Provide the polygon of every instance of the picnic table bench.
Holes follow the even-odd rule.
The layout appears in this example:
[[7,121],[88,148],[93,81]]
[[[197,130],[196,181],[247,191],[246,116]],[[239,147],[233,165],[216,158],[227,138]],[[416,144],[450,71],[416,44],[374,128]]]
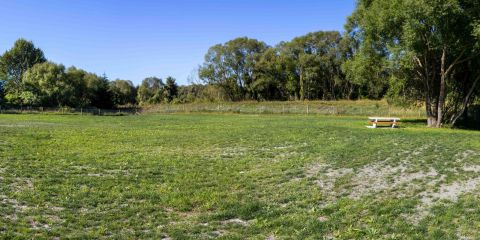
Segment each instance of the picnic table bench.
[[370,128],[377,128],[378,125],[387,125],[392,127],[390,128],[396,128],[400,123],[401,118],[387,117],[369,117],[370,122],[371,126],[367,126]]

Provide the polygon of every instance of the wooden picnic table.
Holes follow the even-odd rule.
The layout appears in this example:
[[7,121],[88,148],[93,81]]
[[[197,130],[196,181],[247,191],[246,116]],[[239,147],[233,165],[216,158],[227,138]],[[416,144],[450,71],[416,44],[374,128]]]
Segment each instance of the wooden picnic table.
[[378,125],[388,125],[392,127],[390,128],[396,128],[400,123],[401,118],[389,117],[369,117],[370,122],[372,125],[368,127],[373,128],[377,128]]

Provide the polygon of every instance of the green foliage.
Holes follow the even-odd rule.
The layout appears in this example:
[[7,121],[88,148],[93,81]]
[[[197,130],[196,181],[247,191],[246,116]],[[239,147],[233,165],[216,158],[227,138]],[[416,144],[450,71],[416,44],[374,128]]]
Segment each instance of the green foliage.
[[342,63],[349,56],[347,42],[343,40],[339,32],[314,32],[295,39],[287,43],[283,42],[272,48],[257,40],[245,38],[240,38],[211,47],[205,57],[205,61],[199,72],[199,77],[210,84],[214,84],[222,88],[230,100],[245,100],[252,99],[256,100],[319,99],[327,100],[331,99],[352,98],[354,85],[346,80],[341,68]]
[[354,56],[343,63],[342,68],[346,75],[347,80],[357,86],[358,96],[368,98],[379,99],[383,97],[388,87],[388,80],[390,75],[389,73],[387,60],[381,56],[379,56],[372,52],[367,46],[358,50]]
[[[83,107],[92,106],[102,108],[109,108],[113,107],[113,99],[118,100],[118,98],[113,98],[109,86],[108,79],[96,75],[74,67],[70,67],[67,71],[63,65],[59,65],[49,62],[36,64],[23,75],[22,83],[26,89],[17,97],[14,95],[8,95],[12,100],[16,98],[18,103],[24,105],[33,105],[59,107],[57,106]],[[25,101],[24,92],[29,96],[33,93],[35,101]],[[130,100],[135,96],[134,92],[130,92]]]
[[176,83],[174,78],[172,77],[167,77],[166,79],[166,83],[164,87],[164,91],[165,99],[167,102],[171,102],[177,97],[178,93],[178,86]]
[[136,100],[137,92],[136,88],[131,81],[127,80],[122,80],[118,79],[109,83],[109,91],[112,97],[113,104],[116,105],[125,105],[130,104],[132,105],[136,103]]
[[12,48],[0,57],[0,82],[2,83],[0,88],[0,103],[4,104],[1,100],[4,97],[7,103],[11,105],[44,106],[58,106],[81,107],[92,106],[102,108],[109,108],[113,107],[112,98],[108,90],[109,84],[107,77],[100,77],[95,74],[73,67],[67,69],[63,66],[46,61],[42,51],[34,46],[32,42],[27,41],[23,39],[18,39]]
[[179,86],[178,91],[177,101],[180,103],[206,102],[214,102],[225,101],[225,95],[222,89],[215,85],[190,84],[186,86]]
[[50,62],[46,62],[35,65],[24,73],[22,81],[26,89],[30,90],[33,95],[39,100],[38,104],[45,106],[70,106],[75,101],[74,96],[75,87],[66,75],[64,66],[55,64]]
[[349,34],[359,43],[359,47],[353,58],[344,65],[347,75],[355,81],[367,78],[376,85],[385,86],[387,82],[391,83],[389,93],[390,98],[401,98],[415,101],[422,98],[425,102],[429,125],[438,127],[444,124],[453,124],[478,95],[479,83],[479,72],[478,25],[480,19],[479,4],[476,0],[438,0],[432,1],[422,0],[418,1],[408,0],[363,0],[358,2],[357,8],[349,20],[347,27]]
[[252,87],[257,94],[257,98],[260,100],[272,100],[270,99],[285,100],[289,98],[289,92],[287,86],[287,81],[289,80],[289,76],[293,71],[292,64],[280,53],[279,48],[268,48],[261,56],[255,66],[254,72],[255,80]]
[[[27,70],[33,66],[38,63],[42,63],[46,61],[46,59],[41,49],[35,47],[33,43],[24,39],[18,39],[14,44],[12,48],[4,53],[0,58],[0,79],[5,81],[4,89],[6,94],[10,96],[19,96],[23,90],[22,80],[22,76]],[[16,99],[16,97],[12,97],[9,99]]]
[[88,105],[100,108],[110,108],[114,107],[109,89],[109,82],[108,78],[104,75],[100,77],[95,74],[87,73],[84,77],[86,84],[87,91],[85,93],[87,97],[87,101],[91,104]]
[[257,40],[244,37],[235,39],[223,44],[216,45],[210,48],[205,57],[205,61],[203,65],[199,70],[199,78],[210,84],[216,84],[224,90],[230,100],[255,99],[257,94],[253,86],[255,81],[254,68],[261,55],[268,47],[265,43]]
[[155,77],[150,77],[145,79],[144,79],[141,84],[138,88],[137,97],[137,101],[141,104],[157,104],[163,101],[164,89],[165,84],[163,83],[162,79]]
[[332,32],[318,32],[310,33],[304,36],[295,38],[289,43],[285,45],[286,55],[291,58],[293,63],[295,64],[294,73],[290,74],[295,77],[293,78],[297,85],[298,93],[296,94],[301,100],[306,99],[317,99],[328,100],[348,97],[345,91],[347,83],[341,69],[341,63],[345,60],[342,45],[342,38],[339,32],[330,31]]

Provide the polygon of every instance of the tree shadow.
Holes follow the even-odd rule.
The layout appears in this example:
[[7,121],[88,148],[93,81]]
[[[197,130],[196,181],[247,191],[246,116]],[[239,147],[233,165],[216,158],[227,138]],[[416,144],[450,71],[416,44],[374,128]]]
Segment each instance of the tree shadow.
[[402,123],[417,124],[425,124],[425,125],[427,124],[427,120],[425,119],[420,118],[416,119],[402,119],[401,121]]

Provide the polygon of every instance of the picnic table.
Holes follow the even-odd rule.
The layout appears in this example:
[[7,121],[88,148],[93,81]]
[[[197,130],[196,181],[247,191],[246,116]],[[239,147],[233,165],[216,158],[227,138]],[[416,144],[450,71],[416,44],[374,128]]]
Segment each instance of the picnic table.
[[400,123],[401,118],[387,117],[369,117],[370,122],[371,126],[367,126],[370,128],[377,128],[378,125],[384,125],[391,126],[391,128],[396,128]]

